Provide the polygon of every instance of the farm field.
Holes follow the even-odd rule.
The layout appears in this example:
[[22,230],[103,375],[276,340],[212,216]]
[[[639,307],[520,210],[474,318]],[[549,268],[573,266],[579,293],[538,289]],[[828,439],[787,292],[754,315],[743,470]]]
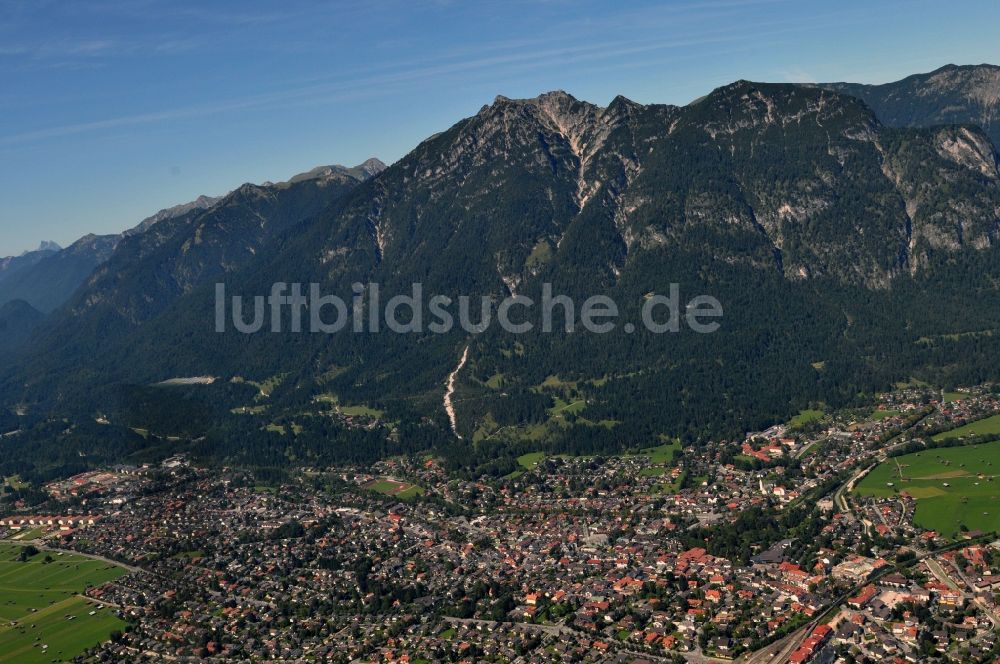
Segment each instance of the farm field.
[[914,519],[919,526],[935,530],[948,537],[954,537],[963,525],[970,530],[995,531],[1000,530],[1000,480],[996,476],[1000,470],[1000,441],[980,445],[931,449],[888,459],[870,472],[854,490],[860,495],[885,497],[906,491],[918,501]]
[[1000,433],[1000,415],[994,415],[994,416],[978,420],[957,428],[937,434],[932,438],[936,441],[952,438],[958,438],[972,435],[976,436],[981,435],[996,434]]
[[[87,587],[103,584],[126,574],[123,568],[69,554],[59,555],[42,552],[23,563],[17,559],[22,547],[16,545],[0,544],[0,658],[0,663],[15,662],[27,664],[70,660],[84,650],[108,638],[111,633],[124,627],[124,623],[110,610],[79,596]],[[52,562],[44,563],[45,555],[51,555]]]

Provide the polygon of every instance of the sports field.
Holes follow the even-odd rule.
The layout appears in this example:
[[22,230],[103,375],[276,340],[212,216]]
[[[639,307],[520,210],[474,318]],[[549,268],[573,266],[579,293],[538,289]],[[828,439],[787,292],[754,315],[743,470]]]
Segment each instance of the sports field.
[[406,500],[411,499],[426,493],[422,487],[404,482],[386,479],[372,481],[365,486],[366,488],[381,494]]
[[[87,587],[100,585],[125,574],[125,569],[73,555],[42,552],[24,562],[17,560],[22,547],[8,544],[0,544],[0,663],[14,662],[28,664],[70,660],[87,648],[106,640],[113,631],[122,629],[125,624],[110,610],[79,596]],[[51,562],[44,562],[47,555],[51,557]]]
[[979,445],[931,449],[888,459],[870,472],[855,489],[859,495],[884,496],[906,492],[918,501],[914,519],[917,524],[950,537],[955,536],[963,525],[970,530],[1000,531],[1000,452],[1000,441]]

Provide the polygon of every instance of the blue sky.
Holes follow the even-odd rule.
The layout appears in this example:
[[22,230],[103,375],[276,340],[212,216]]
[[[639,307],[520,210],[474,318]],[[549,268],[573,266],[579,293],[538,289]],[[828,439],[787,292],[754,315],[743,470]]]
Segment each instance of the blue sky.
[[606,105],[618,93],[640,102],[684,103],[732,80],[885,82],[950,63],[1000,63],[1000,2],[734,0],[647,2],[488,0],[477,1],[309,0],[206,2],[139,0],[0,0],[0,256],[19,253],[45,239],[67,244],[85,233],[116,233],[158,210],[206,194],[221,194],[246,181],[280,180],[320,164],[356,164],[373,155],[391,163],[428,136],[475,112],[498,95],[530,97],[547,90],[564,89],[580,98]]

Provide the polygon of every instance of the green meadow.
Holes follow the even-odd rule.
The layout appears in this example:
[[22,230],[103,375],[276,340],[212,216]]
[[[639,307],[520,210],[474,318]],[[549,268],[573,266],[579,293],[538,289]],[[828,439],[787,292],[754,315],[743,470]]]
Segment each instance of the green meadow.
[[532,452],[521,455],[517,459],[518,464],[523,468],[527,470],[533,470],[546,456],[544,452]]
[[905,491],[918,501],[914,519],[919,526],[938,531],[945,536],[954,537],[964,525],[968,530],[1000,531],[1000,480],[996,476],[1000,470],[1000,441],[978,445],[930,449],[886,460],[870,472],[854,490],[860,495],[888,497]]
[[674,440],[654,447],[642,449],[637,455],[630,456],[648,456],[652,464],[669,464],[673,459],[675,452],[683,449],[679,440]]
[[[88,587],[101,585],[125,575],[126,571],[120,567],[70,554],[40,553],[23,563],[17,560],[22,547],[16,545],[0,544],[0,663],[13,662],[28,664],[70,660],[85,650],[109,638],[111,633],[124,627],[124,622],[115,616],[114,612],[80,596]],[[46,556],[51,556],[51,562],[44,563]]]
[[806,409],[801,411],[791,419],[788,423],[789,428],[793,429],[797,429],[822,418],[825,414],[823,411],[814,409]]
[[994,416],[971,422],[961,427],[948,431],[937,434],[932,438],[936,441],[952,438],[958,438],[968,436],[975,436],[996,434],[1000,434],[1000,415],[994,415]]

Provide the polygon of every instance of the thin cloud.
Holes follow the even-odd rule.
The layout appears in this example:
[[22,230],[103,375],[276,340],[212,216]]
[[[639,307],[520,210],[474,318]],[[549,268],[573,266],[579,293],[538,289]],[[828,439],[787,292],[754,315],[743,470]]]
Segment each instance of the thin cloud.
[[[391,87],[418,82],[427,79],[496,68],[536,69],[568,62],[575,63],[666,51],[694,46],[727,43],[742,40],[748,28],[783,25],[781,20],[756,26],[740,25],[673,40],[661,38],[623,44],[619,41],[530,50],[399,70],[362,79],[352,76],[339,83],[331,81],[320,84],[308,85],[225,101],[58,126],[0,137],[0,145],[10,145],[124,127],[180,120],[242,110],[269,107],[275,105],[327,103],[374,93],[388,93]],[[802,29],[798,26],[792,25],[754,33],[755,38],[773,36]]]

